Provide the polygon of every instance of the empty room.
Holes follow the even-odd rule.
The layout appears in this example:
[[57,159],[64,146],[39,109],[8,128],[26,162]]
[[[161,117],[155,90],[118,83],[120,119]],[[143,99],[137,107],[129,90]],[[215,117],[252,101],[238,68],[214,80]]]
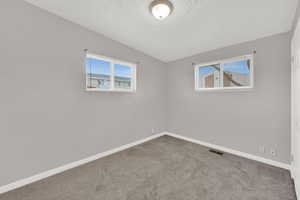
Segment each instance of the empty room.
[[300,5],[297,0],[0,0],[0,189],[0,200],[297,200],[300,196]]

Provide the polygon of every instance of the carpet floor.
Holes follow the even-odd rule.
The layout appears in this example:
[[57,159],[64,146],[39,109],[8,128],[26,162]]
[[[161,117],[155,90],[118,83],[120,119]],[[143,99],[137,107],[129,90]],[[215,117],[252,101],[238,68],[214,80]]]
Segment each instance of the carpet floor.
[[292,182],[289,171],[264,164],[229,154],[225,154],[222,156],[209,152],[208,148],[168,136],[164,136],[159,138],[106,157],[37,182],[4,194],[0,195],[0,200],[296,200]]

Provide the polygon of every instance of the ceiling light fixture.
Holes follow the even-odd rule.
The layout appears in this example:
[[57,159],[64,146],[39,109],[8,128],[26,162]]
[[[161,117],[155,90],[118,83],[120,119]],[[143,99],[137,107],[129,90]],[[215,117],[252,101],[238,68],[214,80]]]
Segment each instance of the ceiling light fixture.
[[159,20],[162,20],[169,16],[172,12],[174,8],[172,3],[168,0],[154,0],[150,5],[149,7],[150,11],[155,18]]

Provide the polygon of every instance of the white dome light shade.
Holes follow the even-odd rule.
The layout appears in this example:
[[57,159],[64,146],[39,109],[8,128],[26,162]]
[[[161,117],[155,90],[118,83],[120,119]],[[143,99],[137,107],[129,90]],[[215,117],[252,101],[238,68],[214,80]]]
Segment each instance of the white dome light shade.
[[157,4],[159,5],[155,5],[152,9],[152,13],[154,17],[160,20],[162,20],[168,16],[169,16],[169,15],[171,11],[171,10],[167,5],[163,4]]
[[163,20],[164,19],[170,15],[173,9],[173,6],[171,2],[167,0],[154,0],[150,5],[150,11],[155,18],[159,20]]

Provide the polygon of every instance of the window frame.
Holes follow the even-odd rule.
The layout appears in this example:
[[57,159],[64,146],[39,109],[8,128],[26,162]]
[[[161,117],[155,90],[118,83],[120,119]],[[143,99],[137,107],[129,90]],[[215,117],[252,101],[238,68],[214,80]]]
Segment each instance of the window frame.
[[[97,55],[98,54],[88,53],[87,53],[85,57],[85,66],[84,70],[85,74],[85,85],[86,91],[90,91],[109,92],[127,92],[131,93],[136,92],[136,70],[137,64],[109,57]],[[87,75],[86,64],[86,59],[88,58],[92,58],[101,60],[106,61],[110,63],[111,74],[110,75],[110,87],[109,89],[97,88],[88,88],[89,79]],[[128,89],[115,88],[115,73],[114,75],[115,68],[115,64],[118,64],[127,66],[131,68],[131,87],[132,88]]]
[[[195,64],[194,67],[194,72],[195,84],[194,82],[195,91],[200,91],[198,92],[207,91],[248,91],[254,88],[254,61],[253,54],[249,54],[249,55],[240,56],[227,59],[224,59],[210,62]],[[223,68],[224,64],[234,62],[241,61],[243,60],[250,60],[250,86],[238,87],[224,87],[223,74]],[[220,87],[216,88],[200,88],[198,82],[199,84],[199,68],[202,67],[209,66],[212,65],[219,65],[220,67]]]

